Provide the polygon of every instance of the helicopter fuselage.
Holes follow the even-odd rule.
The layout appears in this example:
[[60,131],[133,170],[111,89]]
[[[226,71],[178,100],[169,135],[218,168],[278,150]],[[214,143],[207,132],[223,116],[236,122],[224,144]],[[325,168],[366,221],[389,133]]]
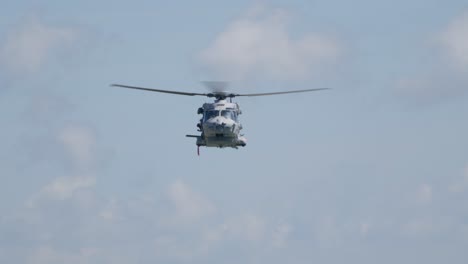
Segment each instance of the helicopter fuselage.
[[198,113],[203,115],[197,126],[202,134],[198,136],[190,135],[187,136],[197,138],[196,144],[199,146],[214,147],[230,147],[235,148],[246,145],[246,140],[240,133],[242,127],[238,117],[241,113],[239,106],[237,103],[228,102],[227,100],[217,100],[213,103],[205,103],[202,107],[198,109]]
[[218,147],[222,148],[227,147],[237,148],[246,146],[246,140],[240,132],[242,128],[238,118],[241,113],[238,103],[232,103],[232,98],[237,97],[251,97],[277,95],[325,90],[329,88],[320,88],[272,92],[254,93],[246,93],[242,94],[226,92],[224,89],[227,83],[223,82],[202,82],[213,91],[209,93],[186,92],[182,91],[166,90],[133,86],[118,84],[112,84],[112,86],[140,90],[155,92],[188,96],[204,96],[210,98],[215,98],[215,103],[206,103],[198,109],[198,113],[203,115],[200,121],[197,125],[200,135],[188,135],[186,136],[196,138],[196,144],[199,150],[199,146],[214,147]]

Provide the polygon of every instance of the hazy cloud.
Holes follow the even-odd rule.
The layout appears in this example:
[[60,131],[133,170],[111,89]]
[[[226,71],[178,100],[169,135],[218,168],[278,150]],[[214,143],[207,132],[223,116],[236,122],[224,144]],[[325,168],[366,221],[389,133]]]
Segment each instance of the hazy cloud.
[[281,9],[270,10],[266,9],[255,9],[244,16],[232,22],[224,31],[219,34],[211,45],[201,53],[201,60],[205,65],[223,78],[236,79],[243,79],[259,74],[278,79],[288,79],[303,78],[310,74],[314,67],[333,62],[337,59],[340,53],[340,48],[337,42],[332,38],[324,35],[313,33],[307,33],[298,38],[292,37],[288,29],[288,15]]
[[447,29],[443,32],[442,37],[442,42],[445,48],[446,53],[448,54],[457,67],[464,71],[468,70],[468,12],[464,12],[463,14],[456,18],[452,20]]
[[175,207],[177,220],[184,222],[196,221],[210,214],[215,210],[215,206],[207,199],[200,194],[192,190],[187,184],[180,180],[178,180],[170,185],[167,192],[169,198],[172,203]]
[[455,193],[460,193],[465,191],[468,190],[468,166],[467,166],[464,171],[463,175],[462,175],[461,179],[451,184],[448,189],[449,189],[450,192]]
[[[437,45],[432,45],[428,52],[431,56],[429,61],[431,66],[422,71],[410,76],[403,76],[396,81],[395,90],[396,94],[401,97],[409,100],[413,106],[415,102],[424,104],[438,102],[453,98],[467,92],[467,88],[468,79],[465,74],[468,70],[468,11],[461,15],[452,19],[443,31],[434,32],[431,41],[434,44],[434,38]],[[429,42],[428,38],[421,41],[422,47]]]
[[267,228],[266,222],[263,218],[254,214],[246,214],[230,219],[226,222],[224,226],[225,230],[229,235],[234,237],[238,239],[245,240],[253,242],[263,240],[266,234]]
[[66,151],[69,155],[73,163],[78,169],[83,170],[89,169],[92,165],[94,158],[94,151],[96,139],[94,134],[92,130],[88,127],[77,125],[69,124],[61,130],[58,136],[58,140],[63,146]]
[[433,219],[433,217],[427,217],[425,218],[418,218],[412,219],[402,225],[402,228],[403,234],[413,236],[426,236],[434,232],[438,228],[440,228],[441,223],[435,223]]
[[50,246],[42,246],[33,251],[26,263],[29,264],[55,264],[66,263],[73,264],[96,263],[90,260],[94,257],[96,252],[92,249],[83,248],[77,252],[61,252],[55,249]]
[[34,206],[37,202],[51,200],[63,200],[72,198],[74,194],[83,189],[95,187],[96,181],[95,173],[92,169],[95,158],[94,151],[96,142],[94,135],[89,127],[69,124],[59,131],[60,132],[56,136],[59,143],[65,151],[67,160],[74,165],[66,175],[55,178],[49,183],[36,195],[28,202],[29,206]]
[[316,223],[314,225],[314,232],[315,238],[318,243],[321,247],[328,248],[332,248],[337,246],[343,243],[343,236],[340,224],[337,221],[335,217],[331,216],[323,216],[318,218]]
[[46,196],[55,199],[63,200],[72,197],[75,192],[81,189],[85,188],[94,187],[96,183],[95,177],[89,176],[74,176],[72,177],[60,177],[55,179],[50,183],[44,187],[41,193]]
[[422,185],[418,187],[418,189],[416,193],[416,198],[418,203],[423,204],[427,204],[431,202],[433,193],[432,188],[429,184],[422,184]]
[[279,223],[281,224],[277,225],[272,235],[272,243],[274,247],[285,247],[287,244],[288,239],[293,230],[293,226],[287,223]]
[[361,222],[360,225],[359,230],[361,234],[362,235],[364,236],[368,235],[370,230],[372,226],[369,222]]
[[0,44],[0,65],[9,71],[16,74],[33,73],[39,69],[52,58],[65,49],[71,47],[74,42],[79,36],[79,32],[75,28],[48,25],[36,18],[32,18],[21,24],[9,32],[5,38],[5,42]]

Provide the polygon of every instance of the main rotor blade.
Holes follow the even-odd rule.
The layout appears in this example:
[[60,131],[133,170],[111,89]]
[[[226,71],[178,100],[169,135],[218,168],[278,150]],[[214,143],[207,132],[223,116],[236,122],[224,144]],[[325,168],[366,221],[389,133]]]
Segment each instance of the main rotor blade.
[[277,92],[263,93],[245,94],[235,94],[235,96],[245,96],[249,97],[258,96],[277,95],[283,94],[296,93],[308,92],[324,90],[331,89],[329,88],[317,88],[313,89],[296,90],[288,91]]
[[156,92],[173,94],[191,96],[209,96],[209,94],[201,93],[193,93],[176,91],[166,90],[156,89],[140,87],[132,86],[117,84],[113,84],[110,86],[117,87],[128,88],[133,89],[149,91]]

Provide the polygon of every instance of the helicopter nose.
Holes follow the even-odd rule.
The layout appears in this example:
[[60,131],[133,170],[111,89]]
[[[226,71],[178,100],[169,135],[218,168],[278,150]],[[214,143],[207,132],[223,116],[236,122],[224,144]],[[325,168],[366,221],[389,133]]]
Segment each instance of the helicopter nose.
[[217,121],[214,125],[215,128],[217,132],[223,133],[228,131],[232,128],[232,124],[220,121]]
[[217,127],[232,127],[232,122],[230,120],[223,118],[217,118],[213,120],[212,121],[211,123]]
[[227,136],[232,134],[233,133],[234,123],[229,120],[221,118],[216,118],[207,123],[205,131],[208,134],[219,135],[223,135]]

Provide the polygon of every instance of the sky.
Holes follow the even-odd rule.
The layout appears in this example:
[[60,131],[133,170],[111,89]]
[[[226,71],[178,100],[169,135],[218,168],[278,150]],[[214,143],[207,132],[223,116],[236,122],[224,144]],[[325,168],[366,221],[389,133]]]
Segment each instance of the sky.
[[[459,0],[329,1],[207,1],[35,1],[6,1],[0,10],[0,234],[0,263],[36,264],[153,263],[447,263],[466,263],[468,242],[468,28],[468,3]],[[184,135],[196,133],[197,109],[210,99],[144,92],[110,87],[112,83],[194,92],[207,92],[200,81],[229,81],[232,92],[264,92],[328,87],[332,90],[304,94],[236,99],[243,111],[241,118],[248,145],[239,149],[202,148],[198,157],[194,140]]]

